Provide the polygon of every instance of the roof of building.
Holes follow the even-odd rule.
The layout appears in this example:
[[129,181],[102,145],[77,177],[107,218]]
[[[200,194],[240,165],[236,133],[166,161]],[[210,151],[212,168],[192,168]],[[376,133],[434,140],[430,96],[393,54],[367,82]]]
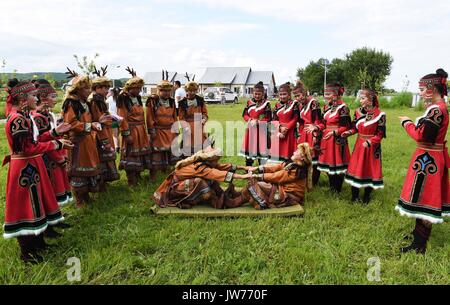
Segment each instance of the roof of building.
[[200,78],[199,83],[206,84],[222,83],[223,84],[246,84],[249,75],[251,71],[251,67],[210,67],[206,69],[206,70],[203,76]]
[[274,75],[272,71],[251,71],[246,84],[249,85],[254,85],[261,81],[265,84],[270,84],[272,80],[275,84]]

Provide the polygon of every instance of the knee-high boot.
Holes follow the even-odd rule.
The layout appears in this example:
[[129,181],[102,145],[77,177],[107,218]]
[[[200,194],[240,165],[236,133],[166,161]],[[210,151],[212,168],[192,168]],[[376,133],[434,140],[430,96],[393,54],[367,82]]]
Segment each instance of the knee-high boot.
[[21,253],[20,257],[24,262],[37,263],[42,262],[43,260],[42,256],[41,256],[37,253],[38,249],[38,236],[19,236],[17,239],[20,247]]
[[363,201],[364,204],[368,204],[370,201],[370,196],[373,189],[370,187],[366,187],[365,189]]
[[352,203],[356,202],[359,198],[359,188],[355,187],[352,186],[351,188],[352,192],[352,196],[351,201]]
[[429,239],[431,233],[432,227],[431,223],[426,222],[426,224],[423,220],[419,219],[416,219],[416,224],[415,228],[413,232],[413,239],[412,243],[408,246],[401,249],[401,252],[404,253],[414,250],[416,253],[421,254],[425,254],[426,252],[427,243]]
[[320,176],[320,172],[321,171],[317,170],[317,165],[313,166],[313,174],[312,176],[313,186],[316,186],[318,184]]

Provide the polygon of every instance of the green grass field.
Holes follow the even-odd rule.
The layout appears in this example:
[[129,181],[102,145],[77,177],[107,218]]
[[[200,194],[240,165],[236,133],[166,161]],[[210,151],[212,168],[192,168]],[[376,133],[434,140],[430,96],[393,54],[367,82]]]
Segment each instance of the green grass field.
[[[436,225],[433,230],[427,254],[423,256],[413,254],[399,255],[399,248],[407,244],[402,237],[413,230],[414,220],[402,217],[394,210],[415,144],[402,129],[397,117],[404,114],[414,118],[421,115],[417,110],[405,109],[387,109],[387,138],[383,143],[383,168],[385,179],[385,189],[374,192],[372,203],[367,206],[349,204],[350,188],[346,183],[341,195],[329,193],[327,177],[322,175],[320,185],[307,195],[305,216],[301,218],[227,219],[205,219],[159,218],[150,214],[151,195],[159,183],[143,183],[134,189],[127,188],[125,174],[109,187],[108,195],[97,197],[95,204],[79,211],[72,205],[62,210],[70,214],[67,221],[74,226],[65,231],[62,238],[52,242],[57,246],[44,253],[45,262],[38,265],[24,265],[19,259],[19,250],[16,240],[0,240],[0,284],[69,284],[66,274],[69,267],[65,264],[70,257],[78,257],[81,261],[81,280],[80,284],[450,284],[450,245],[449,224]],[[242,105],[209,106],[210,118],[219,121],[240,120]],[[373,257],[379,257],[381,265],[381,282],[372,282],[367,280],[368,260]],[[3,221],[7,166],[0,169],[0,217]],[[8,153],[3,126],[0,131],[0,155]],[[242,157],[228,157],[223,160],[243,164]],[[158,182],[165,178],[160,174]],[[350,141],[353,149],[354,136]]]

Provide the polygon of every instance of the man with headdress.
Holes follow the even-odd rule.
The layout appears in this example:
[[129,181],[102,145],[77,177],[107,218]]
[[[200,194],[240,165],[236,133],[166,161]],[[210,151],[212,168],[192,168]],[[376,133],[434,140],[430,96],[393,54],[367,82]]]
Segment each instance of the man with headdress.
[[143,79],[137,76],[134,70],[127,68],[127,71],[133,76],[125,84],[123,89],[117,99],[117,111],[119,116],[123,118],[120,124],[121,133],[123,138],[121,148],[121,157],[119,169],[125,169],[129,186],[135,186],[140,177],[140,173],[145,169],[151,170],[151,149],[145,123],[145,115],[143,105],[140,94],[141,90],[145,83]]
[[312,161],[311,150],[308,143],[301,143],[293,154],[290,161],[286,161],[282,163],[268,165],[256,167],[245,168],[253,173],[252,178],[242,192],[243,199],[242,202],[248,202],[256,209],[276,208],[297,205],[303,205],[306,190],[312,189]]
[[263,82],[258,82],[253,88],[253,98],[247,102],[242,115],[244,119],[248,123],[243,140],[242,147],[239,155],[245,156],[247,166],[252,166],[254,162],[257,158],[259,165],[263,165],[269,156],[270,139],[268,125],[272,118],[272,114],[270,102],[265,97],[265,90]]
[[229,205],[226,199],[226,191],[222,190],[219,183],[224,182],[230,183],[235,179],[245,179],[250,177],[250,174],[241,175],[236,173],[236,170],[244,170],[246,167],[218,163],[223,153],[220,149],[209,146],[193,155],[177,163],[174,170],[159,187],[154,194],[154,198],[157,204],[162,207],[173,206],[184,208],[189,208],[203,202],[209,202],[215,209],[220,209],[225,206],[230,207],[235,207]]
[[95,67],[95,74],[98,76],[92,80],[92,92],[88,99],[92,112],[93,120],[100,122],[102,126],[101,130],[97,132],[97,145],[100,161],[100,165],[102,172],[103,183],[101,187],[101,191],[106,191],[106,182],[116,181],[120,178],[117,170],[115,161],[116,159],[116,153],[114,147],[114,143],[112,127],[113,119],[109,112],[106,102],[106,97],[113,82],[106,77],[107,66],[98,71]]
[[203,148],[204,141],[208,138],[204,131],[205,125],[208,119],[208,113],[206,104],[203,98],[197,94],[198,89],[199,87],[197,83],[193,81],[188,81],[185,86],[186,92],[186,97],[181,100],[179,104],[179,117],[183,131],[183,135],[182,148],[184,156],[190,156]]
[[146,104],[147,110],[146,114],[148,131],[151,141],[152,155],[151,162],[151,180],[155,181],[157,171],[161,171],[166,172],[170,164],[174,163],[172,152],[171,150],[172,144],[178,133],[178,124],[174,124],[177,122],[177,112],[175,104],[175,100],[171,97],[173,86],[174,85],[164,78],[158,85],[158,95],[153,95],[149,97]]
[[87,100],[91,92],[92,83],[88,76],[81,76],[68,69],[68,75],[72,78],[70,87],[67,89],[62,108],[64,122],[71,124],[71,129],[69,133],[69,138],[74,145],[73,149],[69,151],[68,173],[71,186],[74,192],[77,202],[77,206],[81,207],[83,203],[87,203],[90,201],[89,192],[99,192],[102,181],[99,157],[97,149],[97,132],[101,131],[101,124],[97,121],[93,120],[91,107]]

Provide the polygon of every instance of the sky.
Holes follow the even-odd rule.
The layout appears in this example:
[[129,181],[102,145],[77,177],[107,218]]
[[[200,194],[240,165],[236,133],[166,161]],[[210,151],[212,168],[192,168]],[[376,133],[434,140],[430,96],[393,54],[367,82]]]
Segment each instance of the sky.
[[141,77],[147,72],[163,70],[196,73],[198,79],[206,67],[227,66],[247,66],[255,70],[273,70],[277,84],[289,81],[295,81],[297,68],[306,66],[311,60],[341,58],[355,49],[361,47],[370,47],[390,53],[394,59],[391,74],[384,85],[401,91],[406,75],[410,82],[409,90],[416,91],[419,78],[441,67],[450,72],[450,0],[429,0],[425,2],[416,0],[316,0],[312,1],[296,0],[227,0],[223,1],[203,0],[184,1],[180,0],[85,0],[69,1],[47,0],[33,1],[29,0],[9,1],[1,0],[0,11],[0,59],[6,59],[6,67],[0,67],[0,72],[65,72],[66,66],[77,68],[73,55],[93,57],[96,52],[100,54],[96,61],[98,66],[109,65],[109,77],[114,78],[128,77],[125,66],[133,67]]

